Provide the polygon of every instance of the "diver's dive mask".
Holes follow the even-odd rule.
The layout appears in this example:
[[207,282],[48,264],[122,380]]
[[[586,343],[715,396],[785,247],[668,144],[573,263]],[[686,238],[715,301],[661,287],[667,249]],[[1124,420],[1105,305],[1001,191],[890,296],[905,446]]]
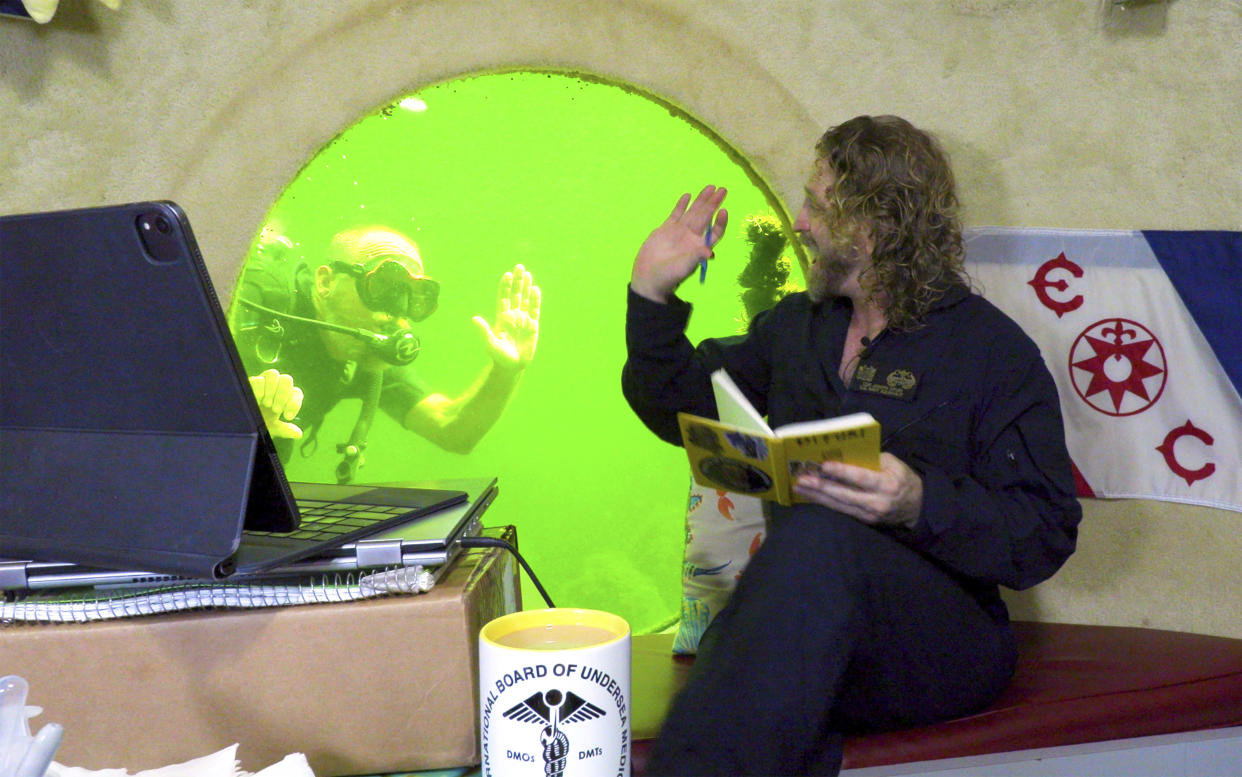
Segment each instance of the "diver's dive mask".
[[440,285],[437,281],[415,273],[403,263],[394,258],[382,257],[369,263],[371,268],[359,263],[333,262],[332,269],[350,274],[355,278],[359,299],[370,309],[414,322],[423,321],[437,309]]

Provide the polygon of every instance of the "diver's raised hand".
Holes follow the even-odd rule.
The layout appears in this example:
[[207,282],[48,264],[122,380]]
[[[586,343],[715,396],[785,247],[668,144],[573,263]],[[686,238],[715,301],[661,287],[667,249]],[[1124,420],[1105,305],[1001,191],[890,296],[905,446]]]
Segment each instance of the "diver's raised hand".
[[493,359],[497,365],[518,369],[523,368],[532,360],[537,346],[541,300],[541,290],[533,283],[533,275],[525,269],[523,265],[517,264],[511,272],[504,273],[499,284],[495,320],[490,324],[480,315],[473,319],[484,333]]
[[691,201],[691,194],[683,194],[666,220],[649,235],[642,245],[633,265],[630,287],[635,293],[657,302],[664,303],[681,282],[691,273],[698,264],[712,256],[712,248],[722,237],[727,224],[728,213],[720,207],[726,195],[726,189],[708,185]]
[[256,397],[263,419],[272,437],[296,439],[303,437],[302,429],[292,422],[300,411],[303,401],[303,391],[295,386],[291,375],[279,373],[276,369],[269,369],[256,376],[251,376],[249,380]]

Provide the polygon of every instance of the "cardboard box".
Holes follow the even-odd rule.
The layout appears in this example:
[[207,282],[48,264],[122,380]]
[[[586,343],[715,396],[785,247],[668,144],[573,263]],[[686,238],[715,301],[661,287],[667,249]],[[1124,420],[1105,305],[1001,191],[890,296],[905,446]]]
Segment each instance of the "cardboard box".
[[186,761],[237,743],[242,769],[256,771],[295,751],[305,753],[316,776],[402,772],[476,764],[480,762],[477,701],[477,633],[488,620],[521,607],[517,565],[507,550],[467,550],[430,592],[349,603],[177,614],[75,625],[8,625],[0,628],[0,675],[17,674],[30,682],[28,703],[45,708],[31,729],[56,721],[64,726],[64,739],[55,759],[62,764],[94,769],[120,767],[135,771]]

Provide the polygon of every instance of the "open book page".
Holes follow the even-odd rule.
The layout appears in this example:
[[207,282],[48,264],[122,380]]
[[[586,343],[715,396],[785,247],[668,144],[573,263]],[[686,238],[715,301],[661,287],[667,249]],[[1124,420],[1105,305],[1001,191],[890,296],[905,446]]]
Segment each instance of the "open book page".
[[876,422],[868,412],[858,412],[837,417],[786,424],[774,430],[775,437],[791,437],[814,434],[825,434],[863,427]]
[[821,462],[836,461],[880,471],[880,426],[869,413],[862,412],[836,418],[785,425],[778,430],[778,440],[783,453],[785,466],[794,480],[800,472],[818,469]]
[[761,436],[773,436],[773,432],[725,370],[721,368],[712,373],[712,381],[720,422],[750,431]]
[[719,369],[712,377],[720,421],[682,413],[678,414],[682,437],[695,481],[706,486],[774,501],[787,505],[802,500],[792,492],[791,483],[801,471],[818,468],[823,461],[841,461],[876,470],[880,469],[880,426],[869,413],[861,413],[784,425],[774,434],[763,419],[725,372]]
[[704,486],[754,496],[761,499],[782,500],[782,469],[778,441],[764,433],[756,433],[749,428],[679,412],[678,416],[683,442],[695,481]]

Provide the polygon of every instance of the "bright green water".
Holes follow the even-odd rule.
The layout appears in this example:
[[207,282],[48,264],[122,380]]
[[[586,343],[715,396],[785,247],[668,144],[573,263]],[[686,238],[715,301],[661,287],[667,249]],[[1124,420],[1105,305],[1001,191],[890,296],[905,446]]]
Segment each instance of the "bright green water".
[[[695,305],[690,339],[736,332],[740,310],[736,278],[749,253],[743,221],[747,215],[774,211],[775,198],[710,134],[655,100],[616,86],[562,74],[522,72],[484,75],[433,86],[413,95],[426,109],[389,106],[349,128],[311,159],[274,205],[265,224],[295,241],[294,255],[313,264],[332,234],[347,225],[380,224],[405,232],[419,244],[427,273],[443,284],[439,310],[417,328],[424,347],[415,365],[434,390],[455,397],[487,364],[482,337],[470,317],[493,317],[498,277],[518,262],[531,270],[544,295],[538,351],[505,415],[469,456],[445,453],[379,414],[359,481],[497,476],[502,493],[485,518],[487,525],[516,524],[520,549],[559,606],[598,608],[619,613],[640,633],[668,623],[678,614],[688,468],[682,450],[659,441],[632,414],[620,393],[626,286],[633,256],[646,234],[665,218],[679,195],[710,183],[728,187],[731,228],[717,250],[705,286],[690,278],[679,293]],[[317,455],[286,463],[293,479],[332,482],[336,442],[345,439],[358,413],[358,403],[343,403],[326,419]],[[543,606],[533,587],[523,583],[526,607]]]

